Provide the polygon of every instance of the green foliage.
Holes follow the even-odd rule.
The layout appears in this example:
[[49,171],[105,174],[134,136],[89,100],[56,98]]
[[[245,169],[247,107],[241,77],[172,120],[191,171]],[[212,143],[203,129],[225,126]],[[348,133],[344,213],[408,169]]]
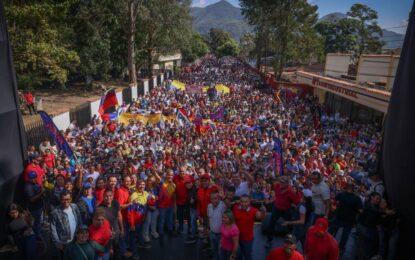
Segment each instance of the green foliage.
[[227,56],[231,56],[235,57],[239,55],[239,47],[237,43],[234,39],[231,38],[223,44],[217,48],[217,55],[220,57]]
[[255,34],[253,33],[246,33],[242,35],[240,39],[240,56],[247,59],[252,59],[250,58],[254,57],[255,45]]
[[359,38],[359,42],[358,51],[359,56],[364,53],[380,53],[383,43],[379,40],[382,35],[382,29],[378,26],[377,21],[378,16],[376,11],[372,9],[365,5],[356,3],[352,6],[350,10],[347,14],[352,19],[356,21],[355,25],[357,30],[357,34]]
[[275,54],[273,65],[276,77],[280,79],[283,68],[288,62],[309,62],[314,58],[319,58],[322,54],[322,45],[321,40],[317,35],[314,27],[317,21],[317,7],[308,4],[306,0],[241,0],[240,2],[242,13],[248,21],[250,25],[255,26],[256,36],[256,45],[257,61],[266,52],[269,50]]
[[356,34],[357,33],[355,24],[356,22],[351,19],[346,18],[331,22],[325,21],[320,22],[316,25],[316,29],[323,39],[325,47],[325,54],[330,53],[356,53],[358,49],[358,38]]
[[69,73],[74,70],[80,62],[77,52],[73,50],[69,44],[65,42],[62,33],[65,29],[59,21],[65,19],[70,5],[70,1],[63,1],[59,4],[52,4],[47,1],[37,1],[33,2],[29,2],[25,4],[6,5],[6,13],[8,20],[9,30],[14,57],[15,66],[19,87],[23,88],[37,86],[45,83],[63,86],[68,79]]
[[231,41],[232,37],[231,37],[230,33],[227,32],[223,30],[216,28],[211,28],[207,36],[207,41],[211,52],[217,54],[218,50],[219,47],[223,45],[227,42]]
[[192,38],[189,45],[184,47],[182,50],[182,54],[185,61],[192,62],[197,59],[204,56],[205,55],[209,52],[209,48],[202,36],[198,33],[193,33]]

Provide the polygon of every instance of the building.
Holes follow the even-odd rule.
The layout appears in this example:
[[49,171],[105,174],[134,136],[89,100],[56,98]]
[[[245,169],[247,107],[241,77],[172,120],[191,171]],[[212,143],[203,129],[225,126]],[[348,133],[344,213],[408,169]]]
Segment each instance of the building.
[[305,84],[313,88],[313,94],[317,96],[320,102],[325,104],[331,108],[332,112],[341,114],[359,122],[373,122],[382,123],[387,112],[391,93],[399,60],[399,56],[393,55],[362,55],[359,59],[356,74],[350,73],[353,65],[353,59],[351,55],[347,54],[327,54],[324,71],[316,72],[296,71],[295,78],[296,83]]
[[157,63],[153,65],[153,69],[158,70],[162,69],[167,70],[173,70],[177,67],[181,67],[182,58],[182,54],[180,53],[175,53],[177,54],[167,55],[160,55]]

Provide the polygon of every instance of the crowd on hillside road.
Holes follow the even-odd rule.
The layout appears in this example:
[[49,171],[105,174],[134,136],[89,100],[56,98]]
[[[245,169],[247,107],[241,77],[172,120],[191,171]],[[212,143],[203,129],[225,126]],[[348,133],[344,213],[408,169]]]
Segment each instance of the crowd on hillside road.
[[[17,246],[22,259],[40,259],[39,245],[47,244],[47,251],[57,259],[139,259],[140,252],[150,249],[156,240],[163,247],[168,247],[166,237],[185,237],[184,245],[200,247],[207,259],[254,259],[255,223],[261,223],[268,259],[334,260],[339,259],[396,259],[399,217],[397,212],[389,206],[384,185],[377,171],[381,134],[377,125],[353,122],[332,111],[315,97],[298,95],[288,90],[281,90],[281,100],[271,88],[261,87],[261,77],[245,63],[232,57],[217,58],[209,55],[176,78],[188,85],[210,86],[207,92],[192,94],[175,89],[168,80],[120,109],[124,113],[149,115],[159,113],[173,119],[179,109],[189,121],[167,120],[154,124],[133,121],[125,125],[116,121],[103,121],[95,116],[87,127],[80,129],[74,121],[63,134],[76,156],[69,158],[48,140],[28,148],[28,163],[23,174],[26,205],[9,205],[7,229],[12,242]],[[275,165],[275,143],[278,138],[282,144],[282,171]],[[230,88],[230,93],[215,91],[216,84],[223,84]],[[273,240],[282,241],[281,246],[273,248]]]

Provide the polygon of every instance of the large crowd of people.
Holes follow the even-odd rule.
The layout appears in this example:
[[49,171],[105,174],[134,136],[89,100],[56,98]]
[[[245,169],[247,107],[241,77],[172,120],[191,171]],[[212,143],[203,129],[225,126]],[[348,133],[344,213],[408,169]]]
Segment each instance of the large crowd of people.
[[[305,259],[309,260],[362,259],[395,259],[399,217],[395,210],[389,207],[382,181],[376,170],[381,137],[379,129],[371,124],[359,124],[332,112],[312,96],[301,97],[291,93],[278,98],[273,89],[256,88],[261,79],[248,65],[234,58],[207,56],[177,78],[188,85],[210,85],[223,84],[231,88],[229,95],[213,91],[194,94],[176,90],[167,81],[131,103],[123,106],[122,111],[128,113],[161,113],[167,116],[174,115],[179,108],[185,111],[189,120],[199,117],[209,119],[218,109],[223,108],[223,116],[205,124],[181,124],[173,119],[156,124],[146,124],[131,121],[127,126],[111,120],[104,122],[95,117],[86,128],[80,129],[74,122],[63,134],[76,156],[69,158],[46,139],[37,147],[28,147],[29,162],[23,174],[27,205],[10,204],[8,230],[19,249],[23,259],[37,259],[36,244],[46,240],[41,230],[48,226],[53,254],[58,259],[82,259],[139,258],[140,251],[150,249],[152,240],[157,240],[164,247],[166,236],[185,236],[185,244],[201,246],[204,253],[213,259],[253,259],[254,223],[262,222],[267,259]],[[282,173],[274,164],[274,144],[277,137],[282,141]],[[272,240],[276,238],[282,242],[281,247],[272,248]]]

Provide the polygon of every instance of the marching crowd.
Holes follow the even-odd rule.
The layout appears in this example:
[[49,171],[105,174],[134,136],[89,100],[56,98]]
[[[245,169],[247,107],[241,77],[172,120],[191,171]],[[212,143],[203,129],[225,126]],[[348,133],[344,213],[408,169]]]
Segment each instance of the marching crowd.
[[[73,122],[63,134],[76,156],[69,158],[46,139],[37,147],[29,147],[28,154],[30,161],[23,174],[27,205],[10,204],[8,230],[19,249],[23,259],[37,259],[37,245],[47,240],[41,232],[46,226],[50,232],[53,254],[58,259],[83,259],[138,258],[140,250],[148,250],[155,239],[164,247],[166,236],[185,236],[185,244],[201,246],[203,251],[213,259],[253,259],[254,223],[262,222],[263,232],[266,237],[267,259],[345,259],[395,259],[399,217],[396,211],[389,207],[381,178],[376,171],[381,140],[379,129],[371,124],[358,124],[333,113],[312,96],[301,98],[292,93],[279,101],[273,90],[253,88],[261,78],[241,61],[228,57],[218,59],[212,56],[207,56],[178,78],[187,84],[212,85],[221,83],[230,87],[230,94],[213,92],[192,94],[170,88],[167,81],[123,108],[123,112],[133,113],[149,112],[173,116],[180,107],[190,120],[197,117],[210,118],[220,106],[224,108],[223,116],[205,124],[181,124],[173,119],[155,125],[132,121],[127,125],[95,118],[83,130]],[[282,143],[282,172],[276,167],[274,144],[277,137]],[[272,249],[272,241],[276,236],[283,237],[283,246]]]

